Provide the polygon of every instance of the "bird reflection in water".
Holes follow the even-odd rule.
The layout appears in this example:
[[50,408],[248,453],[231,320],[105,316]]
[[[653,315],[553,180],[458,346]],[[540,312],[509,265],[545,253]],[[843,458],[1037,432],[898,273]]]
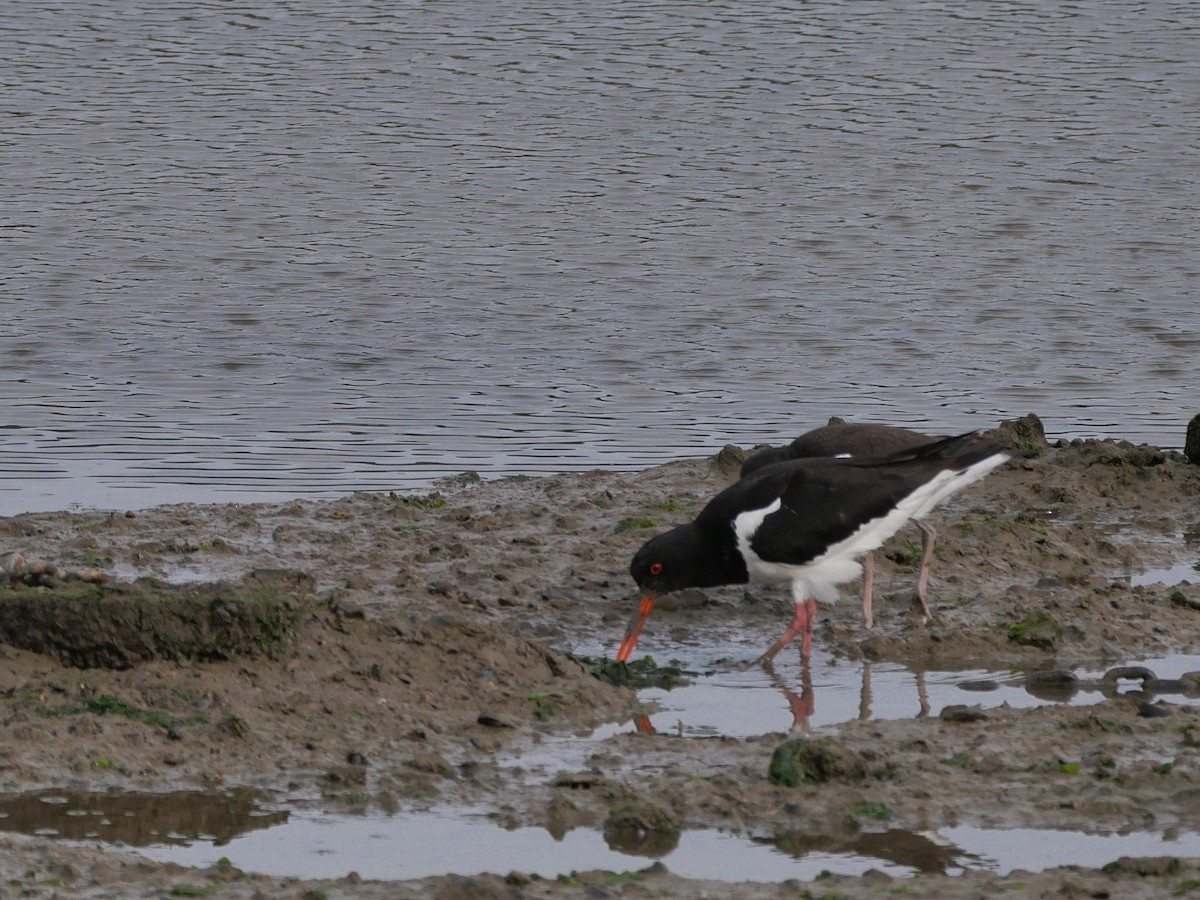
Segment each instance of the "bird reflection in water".
[[[801,657],[798,676],[799,684],[795,684],[795,676],[786,677],[770,665],[763,667],[770,686],[782,696],[792,717],[789,733],[806,733],[812,728],[811,721],[816,712],[816,691],[813,680],[812,667],[809,660]],[[857,720],[868,721],[874,717],[873,674],[871,662],[863,662],[861,668]],[[918,707],[915,718],[923,718],[932,714],[924,670],[911,673],[914,677]],[[665,733],[655,726],[649,714],[642,713],[633,717],[633,724],[637,733],[650,734]],[[675,727],[667,731],[685,737],[685,726],[680,720]],[[772,729],[764,727],[764,731]]]

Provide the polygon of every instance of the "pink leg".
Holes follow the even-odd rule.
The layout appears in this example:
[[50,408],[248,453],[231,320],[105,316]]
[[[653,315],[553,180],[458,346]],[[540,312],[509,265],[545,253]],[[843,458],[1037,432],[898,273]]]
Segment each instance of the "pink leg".
[[767,664],[786,646],[798,635],[802,635],[801,644],[801,656],[805,659],[809,658],[811,649],[812,629],[816,613],[816,603],[812,597],[796,602],[794,617],[786,630],[756,662],[760,664]]
[[936,531],[930,524],[915,519],[911,521],[922,531],[922,555],[920,563],[917,587],[917,594],[926,621],[932,620],[932,613],[927,602],[927,586],[931,559],[936,538]]
[[864,662],[863,666],[860,696],[859,716],[859,720],[866,721],[870,719],[872,714],[872,671],[870,662]]
[[804,660],[808,660],[811,655],[811,647],[813,631],[816,614],[816,604],[815,599],[810,597],[806,601],[807,618],[805,628],[801,640],[801,655]]
[[873,626],[872,601],[873,593],[873,554],[869,551],[865,556],[863,562],[863,578],[862,601],[863,619],[864,627],[870,630]]

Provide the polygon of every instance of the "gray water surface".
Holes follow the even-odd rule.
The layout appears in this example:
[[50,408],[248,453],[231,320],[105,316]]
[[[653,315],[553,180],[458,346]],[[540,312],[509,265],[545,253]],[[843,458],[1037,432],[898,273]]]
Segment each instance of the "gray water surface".
[[76,505],[131,508],[178,500],[246,500],[426,486],[432,478],[471,469],[488,476],[648,464],[791,436],[836,415],[953,432],[1036,411],[1054,436],[1117,436],[1176,448],[1197,405],[1200,137],[1200,10],[1193,4],[859,2],[672,3],[392,3],[292,0],[251,11],[225,2],[68,1],[10,12],[0,33],[0,514]]

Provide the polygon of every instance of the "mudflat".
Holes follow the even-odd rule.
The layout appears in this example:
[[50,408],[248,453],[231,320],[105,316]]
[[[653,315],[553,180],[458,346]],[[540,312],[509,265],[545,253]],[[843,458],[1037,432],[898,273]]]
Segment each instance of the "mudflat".
[[[637,599],[627,562],[648,536],[693,518],[711,496],[735,479],[746,449],[731,448],[635,473],[602,472],[484,482],[466,472],[421,496],[366,492],[335,500],[253,505],[170,505],[144,510],[43,513],[0,519],[0,759],[6,793],[241,791],[308,796],[327,810],[421,810],[444,804],[490,814],[504,827],[539,826],[559,835],[585,827],[647,857],[689,829],[734,829],[812,848],[866,847],[872,836],[962,826],[1051,829],[1096,834],[1195,832],[1200,805],[1200,715],[1184,698],[1200,694],[1200,676],[1185,676],[1166,699],[1113,690],[1092,706],[960,707],[920,718],[854,720],[830,728],[703,740],[642,731],[601,738],[579,769],[555,774],[501,763],[558,736],[580,735],[646,711],[634,691],[578,648],[615,648]],[[876,556],[876,625],[862,629],[855,584],[819,614],[814,644],[841,657],[941,669],[1018,669],[1048,693],[1068,687],[1073,666],[1112,667],[1149,656],[1199,652],[1200,578],[1132,586],[1132,575],[1200,559],[1200,469],[1178,453],[1116,441],[1045,442],[1036,419],[1027,416],[997,430],[1015,459],[929,516],[940,536],[929,590],[935,621],[923,624],[911,606],[914,534],[900,532]],[[555,880],[525,870],[383,882],[356,877],[307,881],[243,872],[227,864],[197,870],[146,861],[130,849],[27,833],[0,820],[0,880],[14,896],[149,897],[200,892],[219,897],[702,897],[1051,896],[1160,897],[1200,887],[1200,859],[1162,856],[1039,871],[834,875],[803,881],[737,883],[683,878],[659,864],[628,872],[583,871]],[[731,631],[772,640],[790,616],[784,590],[745,586],[684,593],[655,609],[647,632],[718,646]]]

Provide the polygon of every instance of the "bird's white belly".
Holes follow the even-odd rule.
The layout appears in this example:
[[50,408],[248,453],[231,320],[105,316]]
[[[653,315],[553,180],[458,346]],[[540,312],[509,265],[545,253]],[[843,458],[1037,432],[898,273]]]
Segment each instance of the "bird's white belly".
[[837,586],[854,580],[861,576],[863,571],[862,565],[853,558],[821,558],[805,565],[791,565],[767,562],[754,557],[747,559],[747,567],[751,581],[778,583],[790,583],[797,602],[812,597],[825,605],[836,603],[839,598]]
[[837,585],[851,581],[862,575],[862,565],[853,557],[831,551],[805,564],[791,564],[767,561],[757,556],[750,545],[751,539],[766,517],[780,509],[782,500],[776,499],[773,503],[760,509],[744,512],[734,519],[734,528],[739,550],[745,563],[750,581],[773,583],[791,583],[796,602],[812,597],[823,603],[835,603],[838,599]]

